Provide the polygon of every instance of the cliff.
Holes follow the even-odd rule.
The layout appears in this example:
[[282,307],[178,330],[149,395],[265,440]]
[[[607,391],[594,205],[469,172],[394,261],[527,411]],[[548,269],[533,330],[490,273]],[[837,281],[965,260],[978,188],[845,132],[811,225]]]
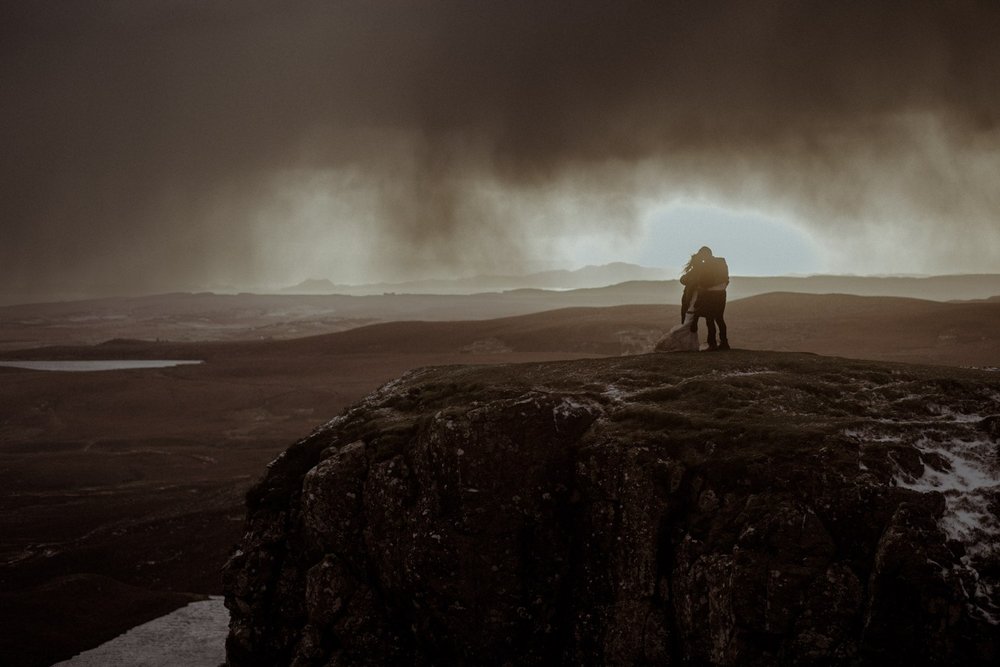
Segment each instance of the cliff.
[[478,664],[967,664],[994,664],[1000,656],[1000,376],[993,372],[866,362],[800,354],[735,352],[727,354],[652,355],[542,364],[440,367],[414,371],[380,389],[279,456],[249,495],[246,536],[225,570],[226,603],[231,612],[229,665]]

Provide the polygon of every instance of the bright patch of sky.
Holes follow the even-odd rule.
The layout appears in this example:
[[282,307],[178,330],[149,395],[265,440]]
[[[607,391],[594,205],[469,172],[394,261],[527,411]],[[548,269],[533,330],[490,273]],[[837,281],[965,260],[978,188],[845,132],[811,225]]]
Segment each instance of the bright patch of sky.
[[804,230],[788,222],[753,211],[739,211],[711,205],[679,203],[649,211],[629,238],[579,237],[573,240],[566,256],[574,265],[603,264],[619,261],[651,267],[679,268],[703,245],[709,246],[715,255],[726,257],[733,275],[786,275],[822,273],[827,270],[825,254],[818,243]]

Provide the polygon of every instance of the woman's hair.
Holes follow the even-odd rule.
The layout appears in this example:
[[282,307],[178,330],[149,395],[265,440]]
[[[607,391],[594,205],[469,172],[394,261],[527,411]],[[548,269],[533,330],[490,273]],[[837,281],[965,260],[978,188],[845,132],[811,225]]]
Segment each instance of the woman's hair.
[[684,266],[682,274],[686,274],[693,270],[697,264],[705,258],[713,256],[710,248],[706,246],[702,246],[695,254],[692,254],[688,263]]

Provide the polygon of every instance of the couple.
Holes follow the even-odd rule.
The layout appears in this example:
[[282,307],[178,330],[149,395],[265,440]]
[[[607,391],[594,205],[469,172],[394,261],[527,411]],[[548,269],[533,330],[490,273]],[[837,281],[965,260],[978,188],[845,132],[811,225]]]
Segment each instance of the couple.
[[[706,319],[708,330],[708,351],[729,350],[724,312],[726,303],[726,289],[729,283],[728,266],[724,258],[714,257],[710,248],[703,246],[687,263],[680,281],[684,288],[681,308],[682,324],[675,326],[656,347],[666,351],[699,350],[697,321],[700,316]],[[717,328],[719,336],[718,342],[716,336]]]

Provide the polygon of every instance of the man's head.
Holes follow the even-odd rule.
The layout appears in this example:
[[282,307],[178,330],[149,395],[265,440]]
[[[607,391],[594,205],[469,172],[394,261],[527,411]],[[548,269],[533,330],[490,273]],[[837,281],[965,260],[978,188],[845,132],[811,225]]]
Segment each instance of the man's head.
[[702,246],[695,255],[701,259],[705,259],[709,258],[713,256],[712,252],[710,248],[706,246]]

